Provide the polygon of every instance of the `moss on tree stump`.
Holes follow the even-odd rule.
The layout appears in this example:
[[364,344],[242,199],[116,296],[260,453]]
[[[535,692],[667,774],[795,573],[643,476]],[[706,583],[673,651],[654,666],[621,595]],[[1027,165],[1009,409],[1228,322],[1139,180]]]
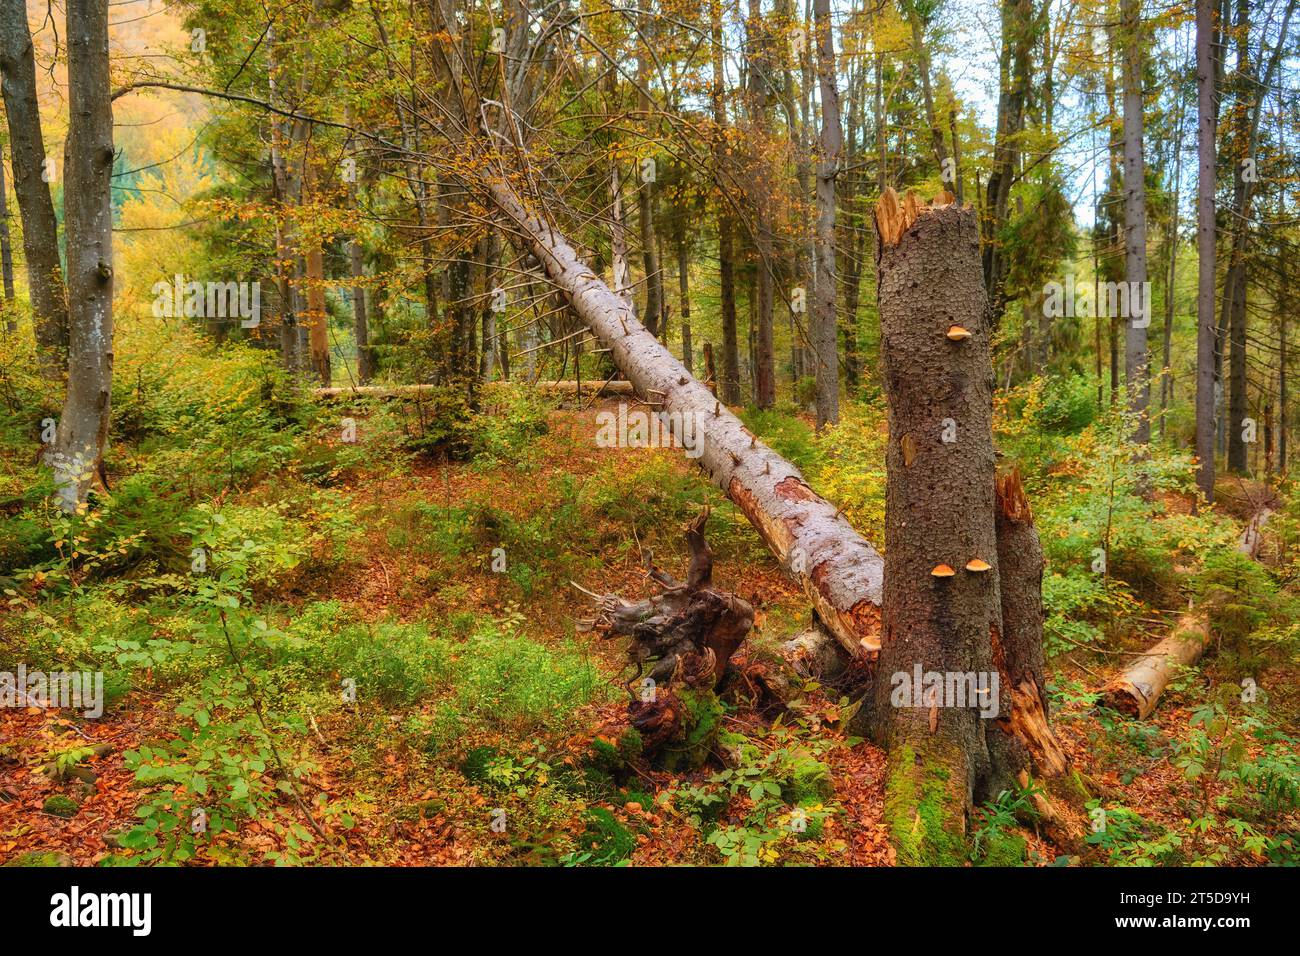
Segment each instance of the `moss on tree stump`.
[[665,744],[656,755],[655,764],[658,768],[673,773],[689,772],[700,769],[716,750],[724,708],[711,687],[690,688],[682,687],[673,691],[680,704],[680,733],[677,739]]

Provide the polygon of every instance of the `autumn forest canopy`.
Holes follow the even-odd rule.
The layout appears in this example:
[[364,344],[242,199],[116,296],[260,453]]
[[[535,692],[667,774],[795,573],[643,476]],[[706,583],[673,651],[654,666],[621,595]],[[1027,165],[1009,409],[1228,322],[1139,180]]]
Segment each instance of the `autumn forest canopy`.
[[[492,0],[6,0],[0,8],[0,863],[7,867],[464,866],[1280,867],[1300,863],[1300,490],[1290,473],[1300,248],[1300,13],[1295,0]],[[1094,916],[1248,917],[1251,909],[1131,910],[1110,897]],[[52,926],[95,925],[95,900],[53,902]]]

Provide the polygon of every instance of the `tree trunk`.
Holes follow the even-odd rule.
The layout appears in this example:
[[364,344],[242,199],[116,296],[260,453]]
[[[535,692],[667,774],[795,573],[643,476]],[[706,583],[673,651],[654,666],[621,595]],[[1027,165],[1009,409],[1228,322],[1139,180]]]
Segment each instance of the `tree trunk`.
[[[417,399],[426,395],[436,395],[441,386],[429,384],[346,386],[312,389],[313,399],[324,401],[357,397],[366,397],[388,399]],[[533,383],[529,386],[542,394],[566,396],[580,392],[584,398],[596,396],[603,397],[632,395],[636,392],[631,382],[619,380],[596,382],[569,380],[544,380]]]
[[[646,277],[645,325],[652,335],[667,337],[664,321],[664,286],[658,249],[655,218],[657,210],[654,176],[639,175],[638,211],[643,260]],[[649,61],[644,48],[650,40],[645,34],[649,28],[650,16],[646,14],[641,17],[642,35],[637,59],[638,99],[646,123],[653,115],[653,105],[647,91],[650,83]]]
[[691,307],[689,283],[689,250],[686,238],[685,224],[681,223],[676,238],[677,263],[679,295],[679,310],[681,318],[682,362],[688,373],[693,374]]
[[836,194],[835,181],[842,143],[842,136],[836,75],[834,42],[829,0],[815,0],[815,12],[818,37],[818,66],[821,100],[821,123],[817,172],[816,282],[813,322],[813,345],[815,363],[816,424],[819,431],[824,425],[839,423],[839,394],[836,304],[837,282],[835,250]]
[[318,242],[313,241],[305,255],[305,272],[307,308],[305,316],[309,329],[310,352],[313,371],[324,388],[331,385],[332,374],[328,332],[328,316],[324,280],[323,252]]
[[[1247,449],[1243,434],[1243,421],[1248,410],[1247,348],[1248,344],[1246,301],[1252,200],[1257,186],[1256,145],[1265,91],[1273,87],[1296,1],[1289,0],[1280,25],[1279,42],[1272,52],[1261,80],[1258,63],[1250,60],[1249,35],[1251,5],[1245,0],[1239,0],[1239,17],[1236,25],[1238,92],[1232,115],[1237,153],[1234,157],[1234,183],[1231,220],[1232,243],[1221,299],[1221,324],[1226,323],[1231,352],[1229,373],[1227,433],[1227,464],[1229,469],[1241,473],[1247,471]],[[1262,61],[1265,41],[1261,33],[1260,54]],[[1220,339],[1220,363],[1223,343]]]
[[[291,154],[303,126],[297,121],[291,121],[287,135],[283,119],[274,113],[271,118],[270,154],[273,190],[277,205],[275,241],[276,284],[279,302],[279,329],[281,360],[286,370],[294,373],[302,366],[298,341],[298,294],[293,278],[296,256],[293,247],[293,226],[284,209],[292,202],[296,202],[300,192],[300,180],[293,162],[286,158],[284,145],[289,144]],[[268,100],[274,107],[278,102],[277,78],[277,39],[274,27],[268,27],[266,43],[268,51]]]
[[1196,0],[1196,54],[1198,85],[1198,266],[1196,400],[1196,454],[1198,461],[1197,484],[1208,502],[1213,502],[1215,466],[1214,450],[1216,419],[1215,373],[1215,277],[1216,271],[1215,194],[1216,142],[1217,110],[1215,104],[1215,71],[1212,41],[1215,0]]
[[610,229],[614,292],[627,303],[628,307],[635,312],[635,304],[632,289],[633,284],[626,242],[626,229],[623,210],[623,192],[621,172],[617,158],[611,161],[610,180]]
[[499,240],[495,230],[489,230],[484,239],[484,306],[481,319],[482,329],[480,376],[483,381],[488,382],[492,381],[496,369],[497,331],[496,324],[497,312],[494,307],[495,295],[494,291],[499,261]]
[[37,94],[33,46],[27,20],[26,3],[8,0],[0,6],[0,71],[3,75],[3,94],[10,138],[14,188],[23,230],[23,241],[33,313],[36,344],[42,372],[47,380],[60,381],[68,371],[66,362],[70,339],[68,306],[59,251],[58,228],[48,184],[54,173],[53,164],[47,164]]
[[998,478],[995,485],[996,505],[995,521],[1002,628],[1001,635],[994,633],[993,658],[1000,674],[1001,702],[1007,705],[995,725],[1001,734],[988,736],[995,765],[1031,767],[1040,779],[1064,775],[1070,763],[1049,725],[1049,709],[1046,695],[1042,587],[1045,559],[1018,469]]
[[[881,648],[867,726],[873,737],[887,749],[885,823],[899,863],[960,865],[967,859],[963,839],[970,807],[1020,780],[1035,750],[1051,753],[1041,689],[1041,614],[1033,592],[1042,567],[1022,499],[1013,486],[1005,511],[1025,527],[1005,528],[1006,548],[1022,551],[1008,569],[1004,597],[995,513],[995,460],[992,438],[991,324],[980,261],[979,227],[975,210],[950,204],[920,205],[911,194],[902,202],[888,189],[877,206],[879,299],[882,365],[888,409],[885,572]],[[1013,617],[1011,633],[1003,620],[1003,601]]]
[[722,9],[720,0],[710,0],[712,80],[711,93],[714,129],[713,166],[715,185],[720,194],[718,198],[718,226],[720,303],[723,338],[723,351],[721,391],[723,402],[737,405],[741,399],[739,381],[739,353],[736,321],[733,234],[733,223],[725,195],[720,195],[725,187],[727,156],[726,138],[727,118],[724,96]]
[[1170,214],[1170,221],[1168,237],[1169,257],[1166,279],[1165,310],[1162,338],[1162,358],[1160,378],[1160,434],[1162,441],[1166,433],[1167,410],[1173,399],[1172,364],[1172,338],[1175,310],[1176,286],[1181,200],[1183,137],[1183,99],[1180,95],[1175,120],[1176,128],[1174,150],[1175,162],[1174,186]]
[[1289,410],[1288,349],[1287,337],[1288,327],[1286,304],[1279,311],[1279,426],[1278,449],[1279,471],[1285,475],[1288,466]]
[[353,312],[354,335],[357,349],[357,375],[359,383],[364,385],[373,377],[375,370],[374,354],[369,343],[369,328],[366,296],[364,263],[361,243],[354,236],[349,242],[349,263],[350,273],[354,283],[351,293]]
[[774,302],[773,273],[774,264],[773,211],[777,199],[773,163],[764,148],[769,139],[768,88],[772,80],[771,46],[769,33],[762,14],[761,0],[749,0],[749,15],[746,26],[749,49],[749,117],[758,147],[752,157],[754,179],[747,193],[752,201],[755,221],[754,238],[757,255],[751,301],[751,335],[750,358],[752,365],[754,402],[760,408],[773,408],[776,398],[774,340]]
[[14,282],[8,200],[3,159],[0,157],[0,277],[3,281],[5,328],[8,333],[15,333],[18,327],[17,317],[14,311]]
[[70,316],[68,391],[58,427],[57,444],[51,455],[61,507],[70,512],[85,502],[94,473],[102,473],[102,460],[108,440],[113,366],[113,272],[111,178],[115,155],[109,69],[108,0],[85,0],[67,5],[69,128],[65,152],[66,185],[65,208]]
[[882,558],[847,522],[836,507],[814,493],[795,467],[761,443],[639,323],[624,301],[616,295],[581,261],[572,247],[551,224],[529,209],[506,181],[492,178],[484,184],[496,206],[519,228],[555,286],[563,292],[574,312],[609,350],[613,360],[645,400],[655,406],[683,445],[696,442],[698,464],[743,512],[795,580],[799,581],[822,622],[853,655],[868,656],[877,649],[882,568]]
[[[1136,418],[1132,440],[1138,444],[1148,444],[1150,437],[1150,392],[1148,342],[1151,304],[1147,283],[1145,168],[1143,133],[1143,95],[1142,91],[1143,35],[1140,12],[1140,0],[1121,0],[1124,37],[1124,89],[1123,93],[1125,232],[1125,275],[1129,291],[1129,303],[1125,339],[1125,374],[1129,410]],[[1143,309],[1134,309],[1134,301],[1141,299]]]
[[[357,351],[357,381],[364,386],[374,375],[374,357],[369,344],[369,331],[365,284],[364,251],[358,235],[354,234],[349,238],[348,245],[349,274],[352,281],[351,296],[354,335]],[[353,175],[349,183],[349,202],[354,211],[358,208],[358,189],[356,168],[359,158],[355,137],[349,137],[347,146],[349,158],[353,161]],[[350,124],[354,121],[352,108],[348,106],[345,110],[346,121]]]
[[999,69],[999,96],[992,166],[989,176],[982,224],[983,274],[994,324],[998,324],[1006,302],[1005,287],[1008,263],[1003,247],[1001,233],[1007,222],[1011,189],[1020,152],[1019,139],[1024,127],[1024,112],[1037,24],[1032,0],[1001,0],[1001,45]]
[[[903,4],[910,25],[913,51],[919,71],[926,121],[929,128],[937,165],[942,174],[946,172],[944,168],[947,157],[945,141],[938,121],[933,98],[931,78],[931,60],[924,36],[925,25],[914,1]],[[949,184],[946,175],[943,180],[946,188]]]

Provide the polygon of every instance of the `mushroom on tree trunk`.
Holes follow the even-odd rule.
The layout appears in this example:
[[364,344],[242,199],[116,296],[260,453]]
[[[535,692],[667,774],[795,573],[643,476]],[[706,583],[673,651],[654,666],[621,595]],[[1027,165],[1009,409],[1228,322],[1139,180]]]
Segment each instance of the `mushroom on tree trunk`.
[[883,377],[889,413],[886,498],[885,568],[880,651],[872,693],[859,717],[872,737],[888,750],[885,821],[900,864],[960,864],[966,861],[965,831],[972,806],[1018,784],[1040,755],[1045,773],[1064,761],[1051,735],[1042,698],[1041,601],[1036,590],[1041,576],[1041,552],[1021,492],[1016,492],[1000,548],[996,507],[992,411],[991,325],[982,277],[977,214],[943,193],[932,205],[886,191],[876,209]]

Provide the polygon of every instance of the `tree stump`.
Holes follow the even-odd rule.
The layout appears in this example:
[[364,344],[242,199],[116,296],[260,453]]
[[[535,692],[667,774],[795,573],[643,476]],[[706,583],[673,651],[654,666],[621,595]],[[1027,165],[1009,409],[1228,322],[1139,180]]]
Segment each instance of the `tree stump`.
[[674,772],[696,769],[704,764],[715,745],[723,709],[715,690],[737,648],[745,639],[754,622],[754,607],[733,593],[712,587],[712,554],[703,531],[710,511],[706,508],[687,526],[685,537],[692,557],[685,583],[654,566],[652,555],[647,556],[647,575],[664,589],[658,594],[634,603],[614,594],[596,595],[598,614],[594,621],[585,622],[607,638],[629,638],[628,663],[637,670],[626,685],[629,691],[628,722],[641,735],[644,755],[661,768]]
[[962,865],[967,858],[964,836],[973,805],[1020,783],[1036,757],[1054,768],[1065,760],[1048,731],[1042,693],[1041,552],[1017,481],[1004,486],[1003,515],[998,519],[992,427],[991,323],[982,275],[976,210],[954,203],[949,193],[929,203],[885,191],[876,209],[882,361],[888,410],[885,567],[880,654],[871,697],[861,713],[869,734],[888,751],[885,821],[900,864]]

